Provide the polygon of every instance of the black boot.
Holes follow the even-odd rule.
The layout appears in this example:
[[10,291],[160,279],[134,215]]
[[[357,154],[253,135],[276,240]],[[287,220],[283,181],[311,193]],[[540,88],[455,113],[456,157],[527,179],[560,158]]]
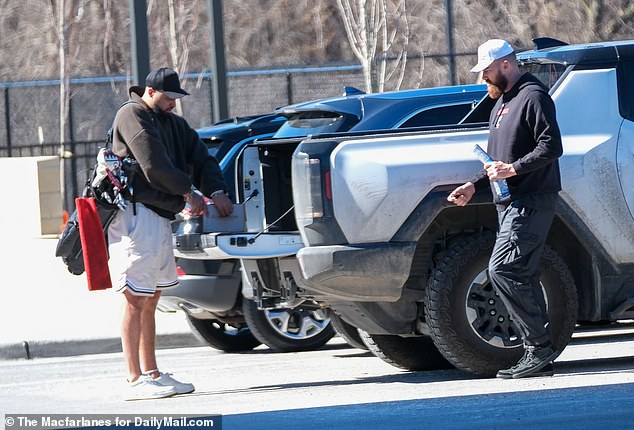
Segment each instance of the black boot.
[[554,373],[552,361],[560,354],[549,344],[538,346],[526,346],[524,355],[516,365],[508,369],[498,371],[496,377],[504,379],[514,379],[531,376],[552,376]]

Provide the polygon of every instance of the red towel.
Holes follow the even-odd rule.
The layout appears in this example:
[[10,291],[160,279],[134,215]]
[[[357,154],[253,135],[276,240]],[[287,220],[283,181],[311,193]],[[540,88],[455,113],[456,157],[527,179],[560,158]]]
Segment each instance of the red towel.
[[89,291],[108,289],[112,287],[108,264],[108,255],[104,231],[102,225],[97,209],[94,198],[90,197],[88,198],[76,198],[75,202],[77,210],[79,227],[83,256]]

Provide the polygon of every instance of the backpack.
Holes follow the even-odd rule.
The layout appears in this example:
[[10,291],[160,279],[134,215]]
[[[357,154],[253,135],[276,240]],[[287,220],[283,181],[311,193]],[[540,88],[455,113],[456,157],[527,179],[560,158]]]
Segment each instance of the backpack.
[[[112,152],[112,145],[113,125],[106,134],[105,147],[100,149],[97,155],[97,160],[85,185],[81,197],[85,198],[94,198],[97,210],[104,233],[107,239],[107,229],[118,211],[125,208],[127,204],[126,198],[130,198],[134,205],[132,181],[138,169],[138,162],[132,157],[121,158]],[[58,241],[55,253],[56,257],[61,257],[69,272],[75,275],[81,275],[85,270],[79,227],[78,212],[76,208],[71,215]]]

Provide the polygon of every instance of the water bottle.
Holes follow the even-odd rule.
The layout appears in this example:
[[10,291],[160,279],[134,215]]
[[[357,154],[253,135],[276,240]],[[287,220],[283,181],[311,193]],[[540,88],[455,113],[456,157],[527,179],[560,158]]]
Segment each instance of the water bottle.
[[[505,179],[499,179],[492,182],[493,188],[497,196],[497,201],[504,201],[510,197],[510,192],[507,183]],[[479,160],[483,163],[495,161],[476,143],[473,150]]]

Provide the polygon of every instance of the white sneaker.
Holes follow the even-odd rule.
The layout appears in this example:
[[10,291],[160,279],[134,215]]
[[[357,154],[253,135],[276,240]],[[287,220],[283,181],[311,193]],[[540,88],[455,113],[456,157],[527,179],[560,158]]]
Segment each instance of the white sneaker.
[[170,387],[174,388],[177,394],[185,394],[193,392],[195,389],[194,385],[190,383],[184,383],[177,380],[173,378],[171,373],[167,373],[159,372],[160,374],[159,378],[150,379],[155,382],[162,386],[166,387]]
[[125,401],[134,400],[157,399],[173,396],[177,393],[175,387],[162,385],[150,378],[141,376],[138,380],[132,383],[128,382],[128,392]]

